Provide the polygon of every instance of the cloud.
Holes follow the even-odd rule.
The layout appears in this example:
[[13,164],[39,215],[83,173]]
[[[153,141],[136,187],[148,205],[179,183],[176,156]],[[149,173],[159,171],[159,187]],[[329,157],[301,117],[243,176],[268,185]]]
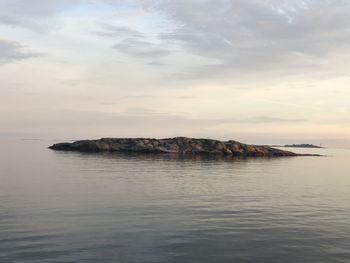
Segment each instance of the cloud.
[[157,116],[164,118],[162,117],[168,118],[166,117],[180,118],[180,119],[185,117],[181,116],[189,113],[185,112],[170,112],[152,109],[146,108],[135,107],[131,108],[128,108],[124,111],[122,113],[118,113],[121,115],[128,116],[146,117],[145,118]]
[[95,33],[97,34],[97,35],[109,37],[117,37],[115,38],[125,37],[132,38],[130,37],[140,38],[144,36],[144,34],[138,31],[126,26],[117,26],[105,23],[98,23],[102,30]]
[[264,116],[257,116],[255,117],[247,118],[243,119],[233,120],[234,122],[239,123],[250,123],[254,124],[265,123],[279,123],[298,122],[305,122],[308,120],[306,119],[293,119],[283,118]]
[[[124,0],[84,1],[78,0],[46,1],[40,0],[0,0],[0,23],[40,30],[58,26],[57,19],[78,10],[77,15],[87,12],[91,18],[95,17],[100,28],[95,34],[110,38],[119,38],[120,42],[113,45],[114,49],[135,58],[151,58],[158,59],[174,54],[174,49],[190,56],[195,56],[206,60],[199,63],[186,63],[187,78],[196,77],[209,77],[217,74],[251,72],[281,72],[288,74],[317,71],[331,71],[330,66],[323,68],[325,63],[330,63],[332,56],[348,53],[350,36],[347,29],[350,25],[348,17],[350,2],[343,0],[250,0],[219,0],[215,1],[205,0]],[[132,26],[139,25],[136,30],[124,23],[118,24],[118,13],[127,10],[131,14],[139,12],[142,8],[143,15],[133,20]],[[154,66],[165,65],[162,61],[151,61],[145,65]],[[104,10],[106,20],[102,20],[98,10]],[[174,71],[175,78],[180,76]]]
[[149,42],[141,40],[130,38],[126,39],[115,45],[112,47],[122,53],[124,53],[137,58],[160,58],[169,55],[171,52],[167,49],[162,46],[162,45]]
[[162,62],[156,61],[152,61],[145,64],[148,64],[146,65],[153,66],[157,66],[155,67],[160,66],[166,66],[167,64]]
[[326,60],[337,51],[348,51],[348,43],[350,39],[348,32],[350,24],[348,17],[350,6],[349,1],[309,0],[278,1],[274,0],[221,0],[215,1],[195,0],[189,1],[181,0],[175,1],[162,0],[158,1],[142,1],[144,8],[150,12],[159,12],[176,26],[171,29],[160,34],[159,38],[170,43],[175,43],[191,54],[210,59],[214,62],[198,69],[198,75],[204,76],[210,73],[217,73],[227,71],[255,71],[260,70],[264,71],[271,70],[280,71],[282,67],[285,72],[300,71],[311,71],[319,68],[320,60]]
[[65,12],[69,10],[78,6],[83,2],[80,0],[64,0],[56,1],[34,0],[29,1],[25,0],[0,0],[0,24],[12,26],[17,27],[21,27],[33,30],[45,30],[48,28],[57,26],[58,25],[51,20],[58,17]]
[[139,95],[134,95],[124,96],[118,99],[146,99],[151,98],[154,96],[145,94],[141,94]]
[[119,39],[118,43],[113,45],[113,48],[119,52],[135,58],[147,59],[145,64],[152,66],[161,66],[165,65],[163,62],[156,60],[171,54],[169,47],[159,38],[155,38],[150,34],[133,29],[127,26],[117,26],[112,24],[104,23],[97,23],[102,30],[95,32],[95,34],[104,37]]
[[197,97],[188,95],[184,95],[182,96],[177,96],[176,99],[185,100],[191,99],[195,99]]
[[35,57],[42,56],[42,54],[38,53],[30,52],[26,51],[24,47],[19,43],[14,41],[4,40],[0,40],[0,65],[12,62],[17,61],[23,60]]

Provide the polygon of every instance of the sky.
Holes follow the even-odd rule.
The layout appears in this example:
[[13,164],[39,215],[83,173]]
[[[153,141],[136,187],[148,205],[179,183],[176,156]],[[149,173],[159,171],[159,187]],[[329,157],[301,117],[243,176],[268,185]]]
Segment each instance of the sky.
[[243,142],[259,144],[312,143],[333,147],[350,147],[350,1],[343,0],[32,0],[0,0],[0,135],[27,138],[75,139],[109,137],[154,137],[159,138],[181,136],[239,140]]

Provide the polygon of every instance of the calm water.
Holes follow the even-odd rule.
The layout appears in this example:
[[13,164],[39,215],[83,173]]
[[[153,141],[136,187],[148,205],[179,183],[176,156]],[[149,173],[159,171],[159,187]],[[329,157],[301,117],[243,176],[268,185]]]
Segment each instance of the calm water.
[[55,152],[44,148],[53,142],[47,141],[19,140],[0,140],[0,263],[101,262],[267,262],[308,262],[350,262],[350,150],[315,149],[303,150],[330,155],[326,157],[299,157],[293,158],[237,160],[181,159],[164,156],[135,156],[100,154],[87,154]]

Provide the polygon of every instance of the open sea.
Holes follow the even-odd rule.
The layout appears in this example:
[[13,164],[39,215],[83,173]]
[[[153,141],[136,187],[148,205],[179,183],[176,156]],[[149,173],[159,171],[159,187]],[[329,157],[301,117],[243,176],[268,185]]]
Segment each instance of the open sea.
[[325,154],[325,157],[290,157],[271,159],[231,159],[195,157],[181,158],[165,155],[87,154],[67,152],[56,152],[46,148],[55,141],[42,140],[7,139],[1,138],[0,143],[0,263],[105,263],[203,262],[314,263],[350,262],[350,150],[340,149],[288,149],[297,152]]

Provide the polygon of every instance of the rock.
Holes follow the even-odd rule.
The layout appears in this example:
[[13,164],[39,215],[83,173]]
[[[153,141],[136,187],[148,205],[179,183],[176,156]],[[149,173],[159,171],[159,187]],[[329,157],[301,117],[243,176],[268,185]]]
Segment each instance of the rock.
[[87,152],[123,152],[146,153],[161,153],[184,154],[192,154],[199,155],[210,154],[230,156],[241,157],[268,157],[291,156],[298,156],[298,154],[265,146],[248,145],[235,141],[223,141],[208,139],[200,139],[181,137],[174,137],[176,138],[162,139],[138,138],[104,138],[97,140],[83,140],[70,143],[59,143],[48,147],[53,150]]

